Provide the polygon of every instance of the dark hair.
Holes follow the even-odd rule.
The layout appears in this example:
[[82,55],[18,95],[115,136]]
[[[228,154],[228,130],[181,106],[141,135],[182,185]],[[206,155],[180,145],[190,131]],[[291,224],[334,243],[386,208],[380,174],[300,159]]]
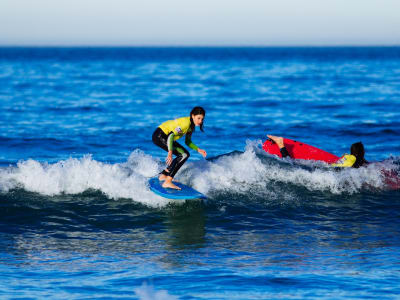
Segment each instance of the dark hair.
[[[195,130],[195,125],[192,118],[192,115],[203,115],[205,117],[206,112],[205,111],[202,107],[198,106],[192,109],[190,113],[190,118],[191,126],[190,124],[191,130],[193,133]],[[203,132],[204,132],[203,127],[203,122],[200,126],[200,130]]]
[[362,142],[358,142],[351,145],[351,154],[355,156],[356,157],[356,161],[353,165],[352,167],[357,168],[358,168],[367,163],[368,162],[364,159],[365,151]]

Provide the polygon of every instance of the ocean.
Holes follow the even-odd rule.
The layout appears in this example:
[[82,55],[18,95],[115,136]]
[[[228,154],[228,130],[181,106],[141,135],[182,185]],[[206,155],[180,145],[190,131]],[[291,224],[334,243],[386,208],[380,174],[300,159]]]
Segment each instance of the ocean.
[[[0,299],[376,299],[400,299],[400,188],[388,183],[387,172],[400,178],[400,47],[292,47],[286,48],[196,47],[80,48],[2,47],[0,54]],[[152,143],[152,132],[164,121],[188,115],[193,106],[205,107],[204,133],[196,129],[192,141],[208,153],[206,160],[193,150],[188,161],[175,178],[208,196],[206,201],[176,201],[158,197],[149,190],[148,180],[163,169],[166,153]],[[261,147],[267,133],[282,136],[310,144],[340,156],[349,152],[351,143],[363,141],[369,163],[366,167],[337,170],[320,162],[280,159],[264,152]]]

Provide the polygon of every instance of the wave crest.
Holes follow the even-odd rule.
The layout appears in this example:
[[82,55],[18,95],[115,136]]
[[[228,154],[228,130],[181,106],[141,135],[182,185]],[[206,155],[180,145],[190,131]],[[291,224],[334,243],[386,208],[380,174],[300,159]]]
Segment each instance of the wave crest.
[[352,194],[367,190],[384,190],[389,188],[386,177],[388,169],[397,173],[400,167],[396,163],[397,159],[391,159],[378,163],[372,163],[365,167],[357,169],[351,168],[338,169],[330,167],[325,163],[312,161],[297,161],[290,159],[279,159],[266,153],[259,147],[260,141],[248,141],[244,152],[225,155],[209,162],[195,163],[188,164],[186,168],[186,180],[192,179],[194,187],[205,193],[222,191],[240,194],[257,194],[261,196],[269,196],[279,194],[279,196],[287,196],[300,189],[306,189],[310,191],[329,192],[333,194],[341,194],[345,193]]
[[147,187],[147,178],[156,175],[160,164],[155,159],[139,150],[135,150],[129,157],[126,163],[109,164],[94,160],[91,155],[87,155],[79,159],[75,158],[70,158],[53,164],[43,163],[30,159],[25,161],[20,161],[16,167],[9,167],[0,171],[0,187],[1,191],[6,192],[15,188],[22,188],[28,191],[35,192],[45,195],[51,196],[63,194],[78,194],[90,189],[99,190],[112,199],[125,198],[129,198],[147,205],[154,206],[166,205],[166,200],[153,194]]
[[[383,162],[370,164],[366,167],[357,169],[349,168],[337,170],[321,162],[303,161],[296,161],[289,159],[278,159],[266,153],[259,147],[260,141],[248,141],[244,152],[237,151],[207,160],[191,161],[186,164],[178,174],[177,179],[192,186],[210,198],[220,198],[226,195],[236,196],[244,201],[268,201],[302,199],[305,193],[312,192],[328,192],[334,194],[351,194],[358,193],[364,190],[386,190],[393,187],[388,180],[388,174],[394,178],[400,184],[398,177],[399,171],[399,159],[395,158],[389,159]],[[169,201],[152,193],[148,187],[148,178],[154,176],[163,168],[163,164],[158,160],[140,150],[135,150],[130,155],[126,163],[110,164],[94,160],[90,154],[79,159],[71,158],[53,164],[43,163],[30,159],[25,161],[21,161],[15,166],[0,169],[0,191],[7,192],[16,188],[22,188],[28,191],[50,196],[65,194],[79,194],[90,189],[99,190],[112,199],[127,198],[154,207],[165,206]]]

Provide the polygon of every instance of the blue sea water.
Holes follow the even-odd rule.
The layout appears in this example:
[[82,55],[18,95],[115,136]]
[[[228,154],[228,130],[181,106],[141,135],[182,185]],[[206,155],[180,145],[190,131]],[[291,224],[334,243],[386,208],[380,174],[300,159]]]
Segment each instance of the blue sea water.
[[[387,47],[307,48],[0,48],[0,299],[212,299],[400,299],[400,188],[387,180],[397,180],[400,168],[400,47]],[[161,198],[150,191],[146,181],[163,169],[165,152],[153,145],[151,136],[156,127],[165,120],[188,115],[193,106],[206,108],[205,133],[195,131],[192,140],[209,154],[206,160],[194,151],[176,178],[208,196],[206,201],[177,202]],[[284,160],[266,154],[261,147],[267,133],[281,135],[311,144],[340,156],[355,142],[362,141],[366,149],[366,159],[373,163],[359,169],[334,170],[321,163]]]

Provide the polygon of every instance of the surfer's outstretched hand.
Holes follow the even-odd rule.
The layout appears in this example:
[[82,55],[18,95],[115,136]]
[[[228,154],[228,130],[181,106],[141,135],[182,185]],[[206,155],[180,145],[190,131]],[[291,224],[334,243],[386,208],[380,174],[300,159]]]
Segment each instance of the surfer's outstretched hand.
[[199,152],[197,153],[199,153],[205,158],[207,155],[206,151],[199,148],[197,151]]

